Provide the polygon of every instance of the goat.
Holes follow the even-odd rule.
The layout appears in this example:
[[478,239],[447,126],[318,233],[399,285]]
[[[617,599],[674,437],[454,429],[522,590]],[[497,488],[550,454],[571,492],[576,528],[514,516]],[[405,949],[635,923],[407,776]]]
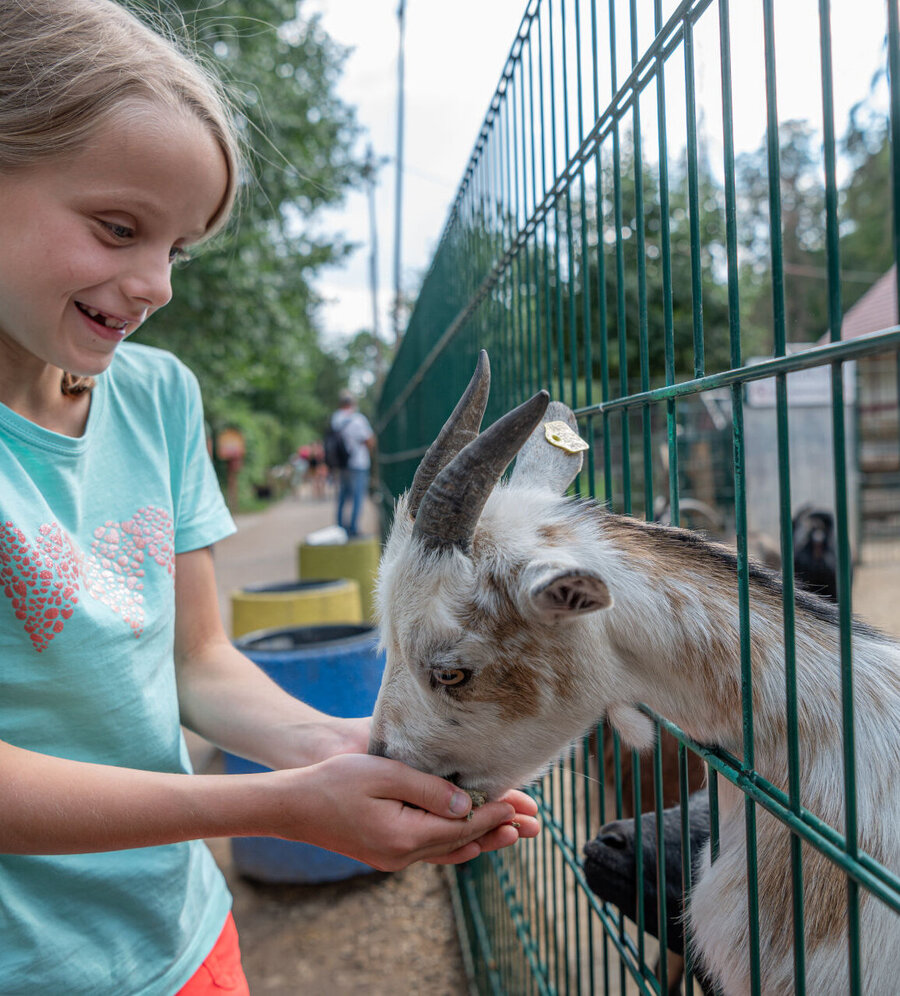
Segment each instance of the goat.
[[[492,798],[537,776],[604,715],[626,743],[645,750],[654,742],[655,726],[636,704],[668,717],[695,740],[743,757],[741,655],[736,558],[732,552],[687,531],[616,515],[596,503],[563,497],[581,467],[581,452],[571,452],[554,422],[576,423],[571,412],[541,391],[479,434],[489,389],[488,356],[482,350],[473,379],[416,472],[410,491],[399,499],[377,579],[377,606],[387,663],[375,710],[370,752],[397,759]],[[900,793],[895,786],[900,750],[900,644],[857,621],[852,628],[856,713],[858,846],[895,874],[900,872]],[[794,634],[798,692],[797,727],[803,805],[840,832],[844,821],[840,646],[837,606],[798,590]],[[720,790],[720,850],[713,864],[705,847],[689,904],[689,930],[705,967],[726,996],[751,991],[743,793],[727,781]],[[749,619],[756,771],[785,791],[788,770],[781,582],[770,570],[751,564]],[[793,987],[793,936],[788,830],[773,815],[757,808],[760,980],[763,993],[788,993]],[[807,991],[824,994],[848,991],[845,874],[820,852],[803,843]],[[863,889],[859,900],[863,992],[894,993],[900,974],[900,916]],[[498,483],[514,456],[517,462],[508,483]]]
[[[645,931],[659,938],[657,854],[657,819],[655,811],[641,815],[641,833],[643,868],[643,881],[639,882],[636,876],[635,818],[621,819],[604,824],[594,839],[584,845],[584,871],[588,886],[603,900],[614,904],[630,919],[637,923],[637,889],[643,893]],[[669,992],[680,993],[685,948],[684,927],[685,898],[682,882],[682,816],[680,804],[663,810],[663,840],[665,864],[664,892],[667,947],[676,957],[669,971]],[[698,852],[710,836],[710,816],[708,798],[704,791],[689,796],[689,848],[691,869],[695,869]],[[702,981],[702,969],[695,965],[695,971]],[[707,991],[701,980],[701,989]]]
[[834,517],[831,512],[808,505],[804,506],[795,513],[792,522],[793,544],[793,557],[795,578],[809,590],[833,601],[837,601],[837,561]]

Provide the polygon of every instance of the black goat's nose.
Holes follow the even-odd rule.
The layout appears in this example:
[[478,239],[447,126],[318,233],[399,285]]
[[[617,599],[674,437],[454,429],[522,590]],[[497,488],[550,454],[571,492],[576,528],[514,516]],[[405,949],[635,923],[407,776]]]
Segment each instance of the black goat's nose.
[[598,838],[599,842],[603,845],[618,850],[624,850],[627,845],[627,839],[621,831],[611,829],[606,831],[601,832]]
[[368,749],[368,755],[387,757],[387,746],[385,742],[377,739],[374,739],[369,742]]

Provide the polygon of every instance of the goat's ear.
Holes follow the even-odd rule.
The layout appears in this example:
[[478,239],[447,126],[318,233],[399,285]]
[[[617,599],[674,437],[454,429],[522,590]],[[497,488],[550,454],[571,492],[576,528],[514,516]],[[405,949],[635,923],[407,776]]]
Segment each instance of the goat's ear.
[[574,618],[587,613],[607,608],[612,605],[612,598],[604,581],[591,571],[568,569],[550,569],[532,582],[527,594],[531,606],[542,619],[551,621]]
[[[582,451],[565,448],[574,440],[576,445],[587,446],[577,437],[577,423],[571,409],[559,402],[551,401],[542,420],[519,451],[510,480],[512,486],[530,486],[545,487],[560,495],[564,494],[581,469],[582,465]],[[545,427],[548,422],[563,422],[572,430],[570,439],[555,443],[549,441]],[[553,438],[559,438],[558,432]]]

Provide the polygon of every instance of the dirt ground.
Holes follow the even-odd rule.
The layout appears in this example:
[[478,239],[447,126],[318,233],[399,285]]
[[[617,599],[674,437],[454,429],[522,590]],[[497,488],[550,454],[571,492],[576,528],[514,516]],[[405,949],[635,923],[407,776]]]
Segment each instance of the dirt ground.
[[853,611],[871,624],[900,640],[900,540],[886,540],[863,550],[861,562],[855,567],[853,585]]
[[[426,993],[430,996],[462,996],[469,991],[454,922],[452,900],[445,871],[435,866],[419,865],[393,875],[371,874],[337,883],[286,886],[255,883],[242,878],[233,868],[229,840],[211,840],[209,844],[231,887],[246,971],[253,996],[347,996],[364,993],[374,996],[403,996]],[[307,533],[333,523],[333,503],[304,499],[288,499],[260,514],[238,519],[239,532],[217,546],[216,558],[221,608],[226,620],[230,620],[229,592],[245,584],[290,580],[296,577],[296,546]],[[865,552],[854,574],[854,613],[900,639],[900,546],[899,542]],[[216,752],[195,737],[188,738],[197,770],[219,770],[220,760]],[[377,513],[370,505],[363,520],[364,530],[376,531]]]
[[[316,885],[278,885],[254,883],[239,875],[232,864],[229,840],[208,841],[234,895],[234,917],[239,930],[244,965],[253,996],[348,996],[361,993],[384,996],[426,993],[430,996],[460,996],[468,990],[452,909],[452,901],[445,872],[437,866],[421,864],[392,875],[374,873],[339,882]],[[334,523],[333,503],[289,498],[261,514],[238,517],[238,533],[217,545],[215,553],[220,602],[225,620],[230,623],[230,591],[248,584],[296,579],[296,546],[309,532]],[[201,740],[188,737],[196,770],[220,771],[220,756]],[[363,518],[363,531],[376,532],[377,512],[369,505]]]
[[335,883],[312,885],[270,885],[248,882],[233,871],[228,840],[210,842],[234,896],[234,915],[239,930],[244,967],[253,996],[340,996],[364,993],[374,996],[402,996],[421,993],[431,996],[457,996],[467,989],[446,879],[439,867],[420,864],[394,874],[375,873]]

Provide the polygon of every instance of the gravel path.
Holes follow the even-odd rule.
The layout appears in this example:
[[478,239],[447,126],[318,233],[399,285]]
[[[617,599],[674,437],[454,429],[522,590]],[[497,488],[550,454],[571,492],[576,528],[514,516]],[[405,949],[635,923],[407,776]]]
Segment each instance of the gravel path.
[[336,883],[294,886],[254,884],[233,873],[228,840],[209,842],[234,894],[234,915],[240,934],[244,966],[253,996],[340,996],[363,993],[372,996],[404,996],[426,992],[430,996],[458,996],[467,990],[445,874],[436,866],[420,864],[391,875],[376,873]]
[[855,567],[853,585],[853,611],[870,623],[900,640],[900,541],[885,540],[863,551],[862,562]]

